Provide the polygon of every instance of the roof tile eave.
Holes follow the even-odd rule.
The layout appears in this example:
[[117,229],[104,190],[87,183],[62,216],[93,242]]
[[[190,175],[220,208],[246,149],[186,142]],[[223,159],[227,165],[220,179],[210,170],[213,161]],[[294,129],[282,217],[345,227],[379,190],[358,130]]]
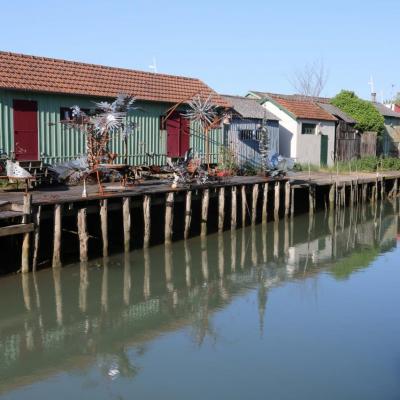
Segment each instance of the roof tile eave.
[[[62,60],[4,52],[0,51],[0,88],[5,89],[34,91],[49,93],[112,97],[122,92],[130,94],[142,100],[165,102],[185,102],[196,94],[211,95],[217,106],[228,107],[230,105],[212,89],[199,79],[140,71]],[[72,83],[70,77],[75,77]]]

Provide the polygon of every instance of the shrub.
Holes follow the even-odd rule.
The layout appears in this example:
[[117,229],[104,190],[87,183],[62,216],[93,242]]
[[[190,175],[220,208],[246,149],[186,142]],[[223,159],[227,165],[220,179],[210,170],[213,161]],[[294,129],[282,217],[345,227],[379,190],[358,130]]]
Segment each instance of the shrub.
[[349,115],[357,121],[355,128],[363,132],[366,131],[373,131],[381,134],[384,129],[384,118],[373,105],[371,102],[358,98],[354,92],[343,90],[331,100],[331,103]]

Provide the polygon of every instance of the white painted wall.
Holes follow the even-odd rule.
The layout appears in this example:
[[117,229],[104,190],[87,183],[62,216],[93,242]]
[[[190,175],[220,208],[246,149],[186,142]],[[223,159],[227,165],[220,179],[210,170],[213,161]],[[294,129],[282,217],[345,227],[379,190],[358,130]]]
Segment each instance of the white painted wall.
[[279,118],[279,151],[282,156],[296,158],[297,128],[297,121],[290,116],[270,101],[266,101],[263,106]]
[[[328,165],[333,165],[333,155],[335,143],[335,121],[297,120],[292,117],[286,112],[270,101],[267,101],[262,104],[265,108],[277,116],[280,120],[280,126],[279,130],[280,140],[280,154],[286,157],[294,158],[296,162],[305,163],[311,162],[311,164],[320,165],[321,147],[321,134],[328,135]],[[309,123],[317,124],[316,135],[303,135],[301,132],[302,122]]]
[[[328,157],[327,161],[329,166],[334,164],[333,158],[335,142],[335,121],[298,120],[297,129],[297,148],[296,152],[297,156],[297,161],[301,163],[309,163],[316,165],[320,165],[321,149],[321,134],[328,136]],[[303,122],[315,124],[317,125],[315,135],[305,135],[301,133]]]

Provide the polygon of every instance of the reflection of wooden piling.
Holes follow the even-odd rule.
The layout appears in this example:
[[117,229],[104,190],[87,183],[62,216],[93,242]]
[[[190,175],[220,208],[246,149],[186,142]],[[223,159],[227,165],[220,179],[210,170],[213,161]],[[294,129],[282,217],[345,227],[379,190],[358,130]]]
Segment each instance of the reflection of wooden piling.
[[291,188],[290,183],[288,180],[285,185],[285,216],[286,218],[289,214],[290,208],[290,197]]
[[170,244],[166,244],[165,247],[165,271],[166,287],[168,292],[172,292],[174,290],[173,277],[173,256],[172,245]]
[[172,239],[173,229],[173,216],[174,198],[174,194],[173,192],[169,192],[166,196],[165,220],[165,243],[171,243]]
[[232,186],[231,191],[231,229],[236,229],[237,225],[237,188],[236,186]]
[[22,291],[24,303],[25,307],[27,311],[31,311],[32,305],[30,289],[30,275],[22,274],[21,277]]
[[108,199],[104,199],[100,201],[100,208],[101,230],[102,236],[103,250],[103,257],[107,257],[108,255]]
[[225,214],[224,216],[225,206],[225,188],[223,187],[222,186],[219,190],[218,209],[218,231],[221,232],[223,231],[224,227],[224,220]]
[[143,290],[144,298],[147,299],[151,296],[151,287],[150,283],[151,273],[150,256],[148,248],[144,248],[143,252],[144,260],[144,275]]
[[102,309],[104,312],[108,312],[109,306],[109,280],[108,273],[109,275],[108,264],[108,257],[104,257],[103,260],[103,271],[101,289],[101,303]]
[[242,231],[241,240],[241,263],[240,265],[242,269],[243,269],[245,265],[246,253],[246,236],[244,228]]
[[184,243],[185,263],[185,275],[186,285],[189,289],[191,286],[191,266],[192,262],[190,250],[188,243],[188,242],[185,241]]
[[257,205],[259,189],[259,184],[255,184],[253,185],[252,198],[252,208],[251,223],[254,225],[256,223],[257,213]]
[[34,241],[33,254],[32,267],[32,271],[36,271],[38,262],[38,256],[40,240],[40,231],[41,211],[42,207],[43,206],[39,205],[36,210],[35,214],[34,215]]
[[262,244],[263,258],[263,262],[266,263],[267,261],[267,228],[266,224],[263,224],[262,227]]
[[[25,273],[29,272],[29,262],[30,256],[29,258],[30,248],[30,231],[23,234],[22,244],[21,261],[21,273]],[[26,224],[26,223],[30,222],[30,218],[32,209],[32,196],[29,192],[24,195],[23,211],[24,215],[22,218],[22,223]]]
[[258,264],[257,242],[256,239],[256,229],[254,225],[251,228],[251,255],[252,263],[253,267],[256,267]]
[[80,261],[83,262],[88,260],[88,240],[89,238],[87,228],[87,210],[86,208],[82,208],[78,210],[77,221],[78,232],[79,242],[80,257]]
[[62,295],[61,274],[61,269],[57,268],[54,268],[53,271],[54,291],[55,295],[56,313],[56,317],[58,325],[61,326],[63,323],[63,308]]
[[281,182],[277,181],[275,183],[275,187],[274,206],[274,217],[275,221],[279,219],[280,200],[280,183]]
[[202,273],[204,281],[207,282],[209,278],[208,259],[207,239],[204,235],[202,238],[201,236],[201,261]]
[[60,204],[56,204],[54,207],[54,236],[53,251],[52,268],[56,268],[61,266],[61,213],[62,209]]
[[266,223],[267,221],[268,195],[269,188],[269,184],[267,183],[264,184],[263,192],[263,196],[262,213],[262,223]]
[[246,187],[243,185],[241,188],[242,209],[242,227],[244,227],[246,223],[246,210],[247,206],[246,191]]
[[330,186],[329,191],[329,208],[332,209],[334,208],[335,198],[335,185],[333,182]]
[[88,267],[86,261],[82,261],[80,265],[80,274],[79,295],[79,308],[82,312],[86,312],[87,310],[87,297],[89,284],[88,275]]
[[362,203],[365,204],[367,200],[367,196],[368,184],[364,183],[363,185],[362,183]]
[[131,268],[130,257],[131,253],[129,252],[125,252],[124,257],[124,270],[123,291],[123,298],[125,305],[129,305],[130,303],[131,283]]
[[277,259],[279,258],[279,222],[278,220],[274,222],[274,248],[273,255],[274,253],[274,258]]
[[130,240],[131,226],[131,222],[130,205],[131,201],[130,197],[124,197],[122,200],[123,222],[124,244],[124,251],[126,252],[130,251]]
[[149,195],[144,195],[143,202],[143,207],[144,229],[144,240],[143,244],[144,248],[149,247],[151,236],[151,196]]
[[224,237],[222,233],[219,233],[218,236],[218,266],[219,278],[223,278],[224,274]]
[[231,233],[231,270],[234,271],[236,270],[236,262],[237,244],[237,234],[236,230],[232,230]]
[[207,234],[208,211],[209,205],[209,189],[204,189],[202,196],[202,201],[201,222],[201,236],[206,236]]
[[184,238],[186,239],[188,238],[190,234],[190,230],[192,213],[192,191],[188,191],[186,192],[185,205],[185,221],[184,234]]

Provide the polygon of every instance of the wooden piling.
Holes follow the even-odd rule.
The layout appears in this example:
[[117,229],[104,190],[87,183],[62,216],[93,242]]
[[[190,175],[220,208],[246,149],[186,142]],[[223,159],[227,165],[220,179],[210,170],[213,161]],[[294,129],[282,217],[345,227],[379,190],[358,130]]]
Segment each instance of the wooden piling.
[[88,241],[89,237],[87,229],[87,210],[86,208],[82,208],[78,210],[77,219],[77,224],[79,241],[80,259],[81,262],[84,262],[88,260]]
[[101,231],[102,235],[103,251],[103,257],[107,257],[108,255],[108,201],[107,199],[103,199],[101,200],[100,201],[100,209]]
[[184,237],[186,239],[188,239],[190,232],[191,221],[192,213],[192,191],[188,191],[186,192],[185,205],[185,218]]
[[274,193],[275,191],[274,202],[274,218],[276,222],[279,218],[280,200],[280,181],[276,181],[275,184]]
[[381,180],[381,197],[382,201],[386,196],[386,192],[385,189],[386,183],[384,178],[382,175]]
[[309,211],[310,215],[313,215],[315,211],[315,186],[310,183],[309,188]]
[[262,223],[266,223],[267,221],[268,203],[268,198],[269,184],[267,183],[264,184],[263,192],[263,196],[262,215]]
[[151,196],[149,195],[144,195],[143,202],[143,207],[144,229],[144,240],[143,244],[144,248],[150,247],[149,246],[151,238]]
[[203,237],[207,235],[207,224],[208,218],[209,198],[209,189],[204,189],[203,191],[202,198],[202,202],[201,209],[202,207],[201,214],[201,236],[203,236]]
[[174,192],[170,192],[166,194],[166,199],[165,220],[165,243],[171,243],[172,239],[173,229],[173,219],[174,197]]
[[125,253],[130,251],[130,247],[131,225],[131,219],[130,208],[131,202],[130,197],[123,197],[122,201],[123,221],[124,244],[124,249]]
[[290,213],[291,217],[294,217],[295,205],[295,187],[291,187],[291,200]]
[[237,188],[236,186],[232,186],[231,191],[231,229],[236,229],[237,225]]
[[52,266],[53,268],[57,268],[61,266],[61,214],[62,208],[61,204],[55,204],[54,209],[54,232],[53,253]]
[[246,188],[244,184],[241,188],[242,209],[242,227],[244,227],[246,223],[246,210],[247,206],[246,193]]
[[290,183],[288,180],[285,184],[285,217],[288,217],[290,209],[291,192],[291,188]]
[[253,185],[252,198],[252,211],[251,222],[253,226],[256,222],[257,214],[257,205],[259,189],[259,184],[255,184]]
[[33,252],[32,271],[34,272],[36,271],[38,262],[38,256],[40,240],[40,231],[41,211],[42,207],[43,206],[39,205],[36,210],[35,214],[34,215],[34,247]]
[[225,188],[223,187],[222,186],[219,190],[218,209],[218,231],[221,232],[223,231],[224,227],[224,223],[225,213],[224,215],[225,207]]
[[[21,273],[25,273],[29,272],[30,256],[29,258],[30,250],[30,231],[23,234],[22,246],[21,257]],[[24,215],[22,218],[22,224],[26,224],[30,222],[32,207],[32,196],[29,192],[24,195],[23,211]]]

